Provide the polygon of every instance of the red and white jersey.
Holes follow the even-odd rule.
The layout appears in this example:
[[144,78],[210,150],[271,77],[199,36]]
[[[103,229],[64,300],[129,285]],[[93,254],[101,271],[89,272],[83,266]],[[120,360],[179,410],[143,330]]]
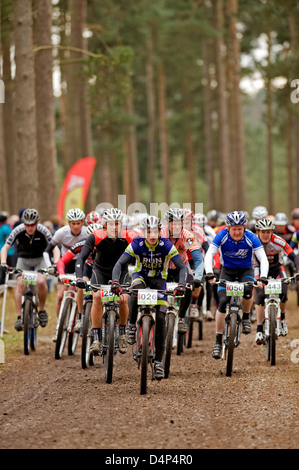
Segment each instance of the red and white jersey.
[[[289,256],[292,251],[293,251],[289,244],[281,237],[275,234],[273,234],[269,242],[265,245],[263,245],[268,259],[269,265],[269,270],[283,265],[283,256],[285,255]],[[255,264],[258,265],[257,259]]]
[[[185,229],[182,229],[180,236],[173,244],[179,253],[182,258],[185,264],[188,260],[188,251],[192,252],[192,251],[196,249],[200,249],[199,245],[195,236],[193,233]],[[160,232],[160,236],[164,238],[170,239],[168,227],[163,226]],[[174,264],[170,260],[168,268],[171,269],[176,269]]]
[[198,225],[194,223],[192,223],[192,231],[195,235],[200,246],[207,240],[206,235],[203,229]]

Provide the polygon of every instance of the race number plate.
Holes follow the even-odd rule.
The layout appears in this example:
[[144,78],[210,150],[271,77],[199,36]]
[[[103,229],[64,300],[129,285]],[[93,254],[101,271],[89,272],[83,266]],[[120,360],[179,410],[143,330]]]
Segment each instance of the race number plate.
[[155,305],[157,304],[158,296],[158,292],[157,290],[147,289],[141,289],[139,290],[138,291],[138,305]]
[[35,271],[23,271],[22,276],[22,282],[23,284],[32,285],[36,285],[37,279],[37,275],[39,274]]
[[272,294],[280,294],[282,291],[282,284],[280,279],[275,279],[277,280],[269,280],[267,285],[265,287],[265,294],[271,295]]
[[243,296],[244,294],[244,284],[235,282],[227,282],[226,285],[226,295],[229,296]]
[[101,299],[103,303],[112,301],[119,300],[119,297],[115,296],[111,291],[111,286],[109,285],[104,285],[102,286],[101,287]]

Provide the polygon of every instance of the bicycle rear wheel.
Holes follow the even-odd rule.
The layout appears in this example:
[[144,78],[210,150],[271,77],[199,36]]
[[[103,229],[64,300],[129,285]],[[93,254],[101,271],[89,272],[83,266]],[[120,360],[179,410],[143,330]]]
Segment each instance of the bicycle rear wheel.
[[233,364],[233,359],[235,344],[235,340],[237,328],[237,314],[233,312],[231,314],[230,321],[228,327],[228,333],[227,354],[227,359],[226,376],[231,376]]
[[142,347],[141,354],[141,377],[140,394],[146,394],[147,392],[147,382],[148,360],[149,344],[150,324],[150,320],[149,316],[145,315],[142,320],[142,326],[141,349]]
[[23,313],[24,333],[24,354],[29,356],[30,350],[32,331],[32,322],[33,304],[31,299],[30,298],[26,298],[25,300]]
[[115,314],[114,310],[109,310],[107,313],[107,319],[108,325],[106,326],[107,336],[107,347],[104,359],[105,367],[105,375],[106,383],[112,383],[113,369],[114,350],[115,338]]
[[186,334],[187,336],[186,340],[187,344],[187,349],[192,347],[193,332],[194,326],[194,320],[192,319],[190,319],[189,322],[188,330]]
[[169,313],[167,319],[168,323],[167,324],[167,331],[165,343],[164,367],[164,377],[168,379],[170,369],[171,357],[173,345],[173,338],[175,322],[175,316],[171,313]]
[[82,333],[81,356],[81,364],[83,369],[87,368],[90,365],[94,365],[91,362],[92,354],[90,354],[91,339],[91,335],[92,325],[90,311],[91,313],[92,302],[88,301],[85,306],[85,310],[83,324]]
[[71,312],[72,306],[72,301],[69,297],[65,302],[61,316],[58,331],[56,344],[55,351],[55,359],[60,359],[62,356],[65,347],[67,336],[67,328]]

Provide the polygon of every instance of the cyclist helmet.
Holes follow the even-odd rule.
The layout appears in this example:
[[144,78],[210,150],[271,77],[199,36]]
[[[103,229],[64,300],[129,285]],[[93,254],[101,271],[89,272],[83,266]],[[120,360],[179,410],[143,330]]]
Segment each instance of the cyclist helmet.
[[173,221],[180,221],[184,220],[185,216],[183,209],[177,208],[171,208],[166,211],[164,216],[166,221],[170,222]]
[[247,224],[247,220],[246,216],[243,212],[239,211],[234,211],[230,213],[228,213],[225,222],[225,224],[228,226],[242,225],[246,225]]
[[275,215],[274,225],[287,225],[288,221],[287,215],[284,213],[280,212]]
[[194,214],[192,210],[190,209],[183,209],[184,217],[185,220],[189,220],[189,219],[193,220],[194,218]]
[[98,212],[94,211],[92,211],[88,213],[85,220],[86,225],[93,224],[100,222],[101,218],[101,216]]
[[88,235],[92,234],[95,230],[102,229],[102,225],[98,223],[90,223],[87,228],[86,231],[87,235]]
[[123,219],[123,213],[120,209],[114,208],[110,208],[112,209],[106,209],[103,214],[103,222],[116,221],[122,221]]
[[85,213],[79,208],[75,208],[73,209],[69,209],[67,213],[66,214],[66,220],[69,222],[75,221],[79,221],[84,220],[85,216]]
[[299,219],[299,208],[296,208],[292,210],[291,214],[291,218],[294,219]]
[[156,228],[161,229],[162,227],[162,223],[159,217],[148,215],[142,220],[141,226],[143,229],[147,229],[147,228],[151,229],[155,229]]
[[219,212],[213,209],[214,210],[210,210],[207,214],[207,217],[208,221],[212,221],[210,220],[217,222],[219,216]]
[[35,209],[27,209],[23,212],[22,216],[22,220],[24,224],[31,225],[36,224],[40,219],[40,217],[37,210]]
[[194,216],[194,220],[195,224],[199,225],[203,225],[207,224],[207,218],[204,214],[200,213],[196,213]]
[[275,228],[275,226],[272,220],[265,218],[258,220],[255,226],[255,229],[258,230],[274,230]]
[[268,213],[268,211],[266,207],[262,206],[257,206],[253,209],[252,214],[252,218],[257,220],[260,219],[267,217]]

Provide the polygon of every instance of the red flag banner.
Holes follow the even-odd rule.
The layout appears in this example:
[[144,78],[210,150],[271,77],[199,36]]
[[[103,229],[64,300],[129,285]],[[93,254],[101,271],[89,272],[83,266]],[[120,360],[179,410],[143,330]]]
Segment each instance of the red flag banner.
[[80,208],[84,211],[84,206],[93,172],[96,164],[96,158],[92,157],[85,157],[74,164],[67,174],[63,183],[57,206],[57,213],[60,218],[64,220],[67,211],[72,208]]

